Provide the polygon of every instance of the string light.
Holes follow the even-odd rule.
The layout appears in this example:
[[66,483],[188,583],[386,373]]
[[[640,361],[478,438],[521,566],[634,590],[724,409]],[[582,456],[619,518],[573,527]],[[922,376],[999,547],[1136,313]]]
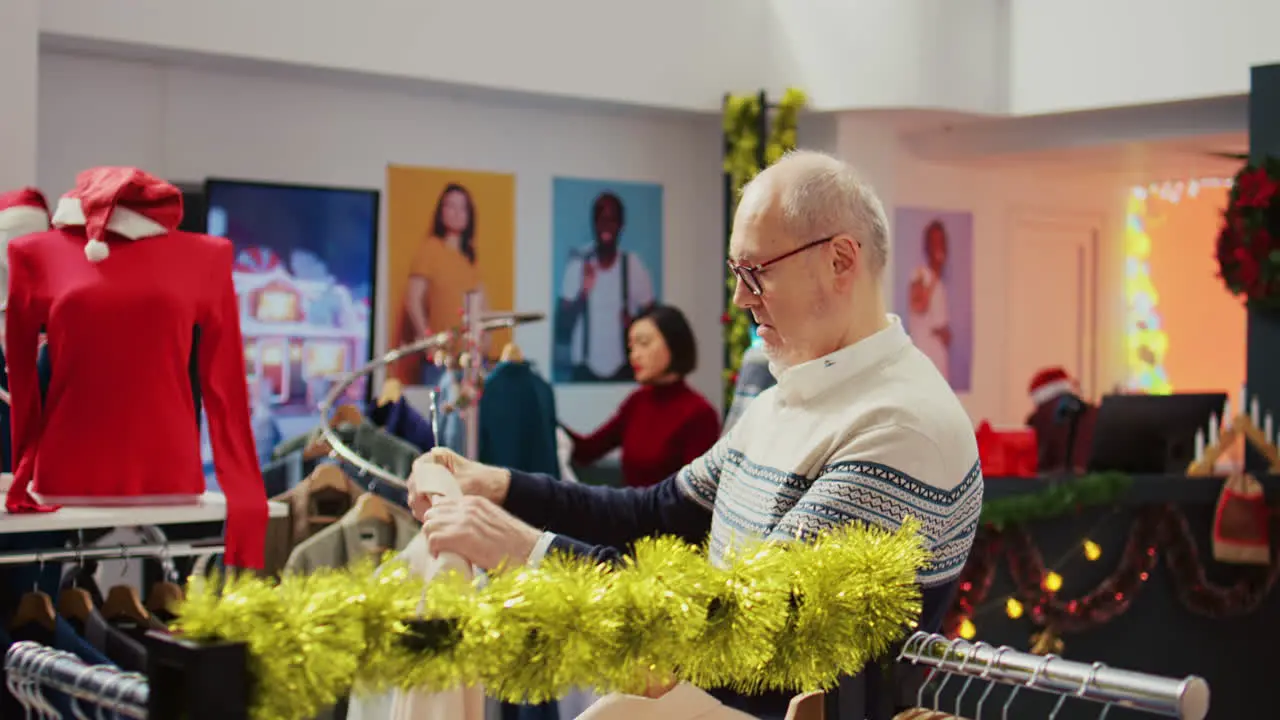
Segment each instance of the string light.
[[1083,544],[1083,550],[1085,558],[1091,562],[1097,561],[1102,556],[1102,547],[1094,541],[1086,539]]
[[1009,597],[1006,602],[1006,615],[1011,619],[1018,619],[1024,614],[1024,606],[1019,600],[1013,597]]
[[1044,590],[1050,593],[1055,593],[1061,590],[1063,579],[1057,572],[1051,572],[1046,573],[1042,581],[1042,586]]
[[960,637],[966,640],[970,640],[977,636],[976,627],[969,618],[965,618],[961,623],[958,630],[958,633]]

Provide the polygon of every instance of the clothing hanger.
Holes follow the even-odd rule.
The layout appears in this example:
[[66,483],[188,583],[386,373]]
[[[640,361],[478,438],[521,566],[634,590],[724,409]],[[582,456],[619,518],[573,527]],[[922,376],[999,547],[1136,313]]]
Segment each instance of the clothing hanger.
[[103,604],[102,613],[103,617],[109,621],[114,620],[129,620],[141,623],[147,623],[151,615],[141,602],[137,589],[129,585],[119,585],[111,588]]
[[358,498],[355,506],[358,521],[373,520],[385,525],[394,525],[395,520],[392,514],[390,502],[372,492],[367,492]]
[[51,598],[38,588],[38,578],[43,573],[44,559],[37,557],[38,565],[37,580],[33,582],[31,591],[23,595],[14,614],[10,626],[12,630],[31,623],[36,623],[52,633],[56,625],[57,616]]
[[[1025,687],[1034,688],[1036,683],[1043,675],[1045,668],[1054,660],[1059,658],[1055,655],[1047,654],[1043,658],[1033,671],[1029,680],[1025,683]],[[1024,685],[1019,685],[1014,687],[1008,698],[1002,707],[1001,720],[1009,720],[1009,709],[1017,696],[1019,691]]]
[[329,464],[323,464],[316,467],[308,477],[303,481],[311,493],[330,491],[337,493],[347,494],[352,486],[352,482],[348,475],[337,465]]
[[182,587],[173,582],[165,580],[156,582],[148,593],[146,607],[150,611],[154,613],[167,613],[171,615],[176,615],[175,609],[184,601],[185,595]]
[[[1007,646],[1002,646],[995,651],[980,675],[981,678],[988,679],[991,671],[998,663],[1002,655],[1012,649]],[[984,718],[983,709],[988,697],[997,684],[993,681],[989,681],[987,687],[979,698],[974,714],[976,718]]]
[[378,407],[392,404],[396,402],[401,398],[403,390],[403,383],[398,379],[389,376],[383,383],[377,402]]
[[[358,408],[350,404],[345,404],[336,408],[329,421],[329,427],[335,429],[348,425],[355,426],[361,425],[364,419]],[[318,430],[313,436],[303,452],[304,460],[314,460],[329,454],[331,448]]]
[[[69,620],[83,624],[95,610],[91,595],[87,590],[73,585],[60,592],[57,607],[58,614]],[[80,570],[80,558],[77,556],[77,565]]]
[[512,362],[516,363],[523,362],[524,357],[520,347],[514,342],[509,342],[504,347],[499,358],[501,362]]

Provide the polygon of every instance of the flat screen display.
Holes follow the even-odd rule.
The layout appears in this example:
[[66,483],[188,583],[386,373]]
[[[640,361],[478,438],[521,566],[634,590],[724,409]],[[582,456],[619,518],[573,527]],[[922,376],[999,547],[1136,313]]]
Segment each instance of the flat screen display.
[[[240,306],[248,386],[256,449],[260,463],[266,463],[276,443],[313,429],[319,421],[317,406],[340,375],[367,362],[372,356],[372,315],[375,287],[379,195],[377,191],[271,184],[210,178],[206,183],[207,233],[231,239],[237,252],[232,274]],[[203,426],[202,449],[211,490],[216,488],[206,422]],[[347,400],[364,408],[370,397],[366,382],[350,388]]]

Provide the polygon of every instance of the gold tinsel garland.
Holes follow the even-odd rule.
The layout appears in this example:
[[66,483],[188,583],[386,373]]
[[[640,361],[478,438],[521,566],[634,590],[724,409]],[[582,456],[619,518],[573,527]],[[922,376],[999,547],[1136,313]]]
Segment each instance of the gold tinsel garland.
[[671,537],[638,542],[633,558],[617,570],[564,556],[550,556],[537,568],[496,572],[482,585],[451,576],[423,585],[400,562],[375,571],[372,564],[273,581],[245,576],[218,582],[193,580],[174,629],[190,640],[247,643],[255,676],[253,717],[261,720],[309,718],[350,692],[380,692],[395,688],[434,691],[476,684],[504,700],[542,702],[575,687],[637,693],[650,678],[679,678],[703,687],[805,691],[831,687],[840,675],[857,673],[868,660],[882,654],[920,614],[920,596],[914,577],[927,560],[913,519],[896,532],[854,526],[822,534],[812,543],[765,543],[729,557],[724,568],[712,567],[701,550]]
[[[787,89],[775,109],[766,140],[760,137],[760,113],[769,111],[761,108],[759,96],[728,96],[725,101],[723,122],[726,150],[723,170],[730,177],[731,201],[735,207],[743,186],[760,171],[758,147],[764,142],[765,166],[773,164],[787,152],[797,147],[797,128],[799,113],[807,101],[805,94],[797,89]],[[725,312],[722,318],[727,354],[727,364],[724,372],[725,408],[732,406],[742,358],[751,342],[750,322],[747,313],[734,305],[732,299],[737,277],[727,272]]]

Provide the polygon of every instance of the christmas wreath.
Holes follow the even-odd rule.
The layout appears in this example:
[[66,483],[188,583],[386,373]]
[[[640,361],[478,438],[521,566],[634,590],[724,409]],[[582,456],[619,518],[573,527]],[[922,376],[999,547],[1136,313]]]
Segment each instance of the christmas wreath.
[[1216,252],[1220,275],[1230,294],[1243,297],[1251,307],[1280,311],[1280,193],[1280,159],[1269,157],[1258,164],[1247,164],[1236,176],[1217,241]]

